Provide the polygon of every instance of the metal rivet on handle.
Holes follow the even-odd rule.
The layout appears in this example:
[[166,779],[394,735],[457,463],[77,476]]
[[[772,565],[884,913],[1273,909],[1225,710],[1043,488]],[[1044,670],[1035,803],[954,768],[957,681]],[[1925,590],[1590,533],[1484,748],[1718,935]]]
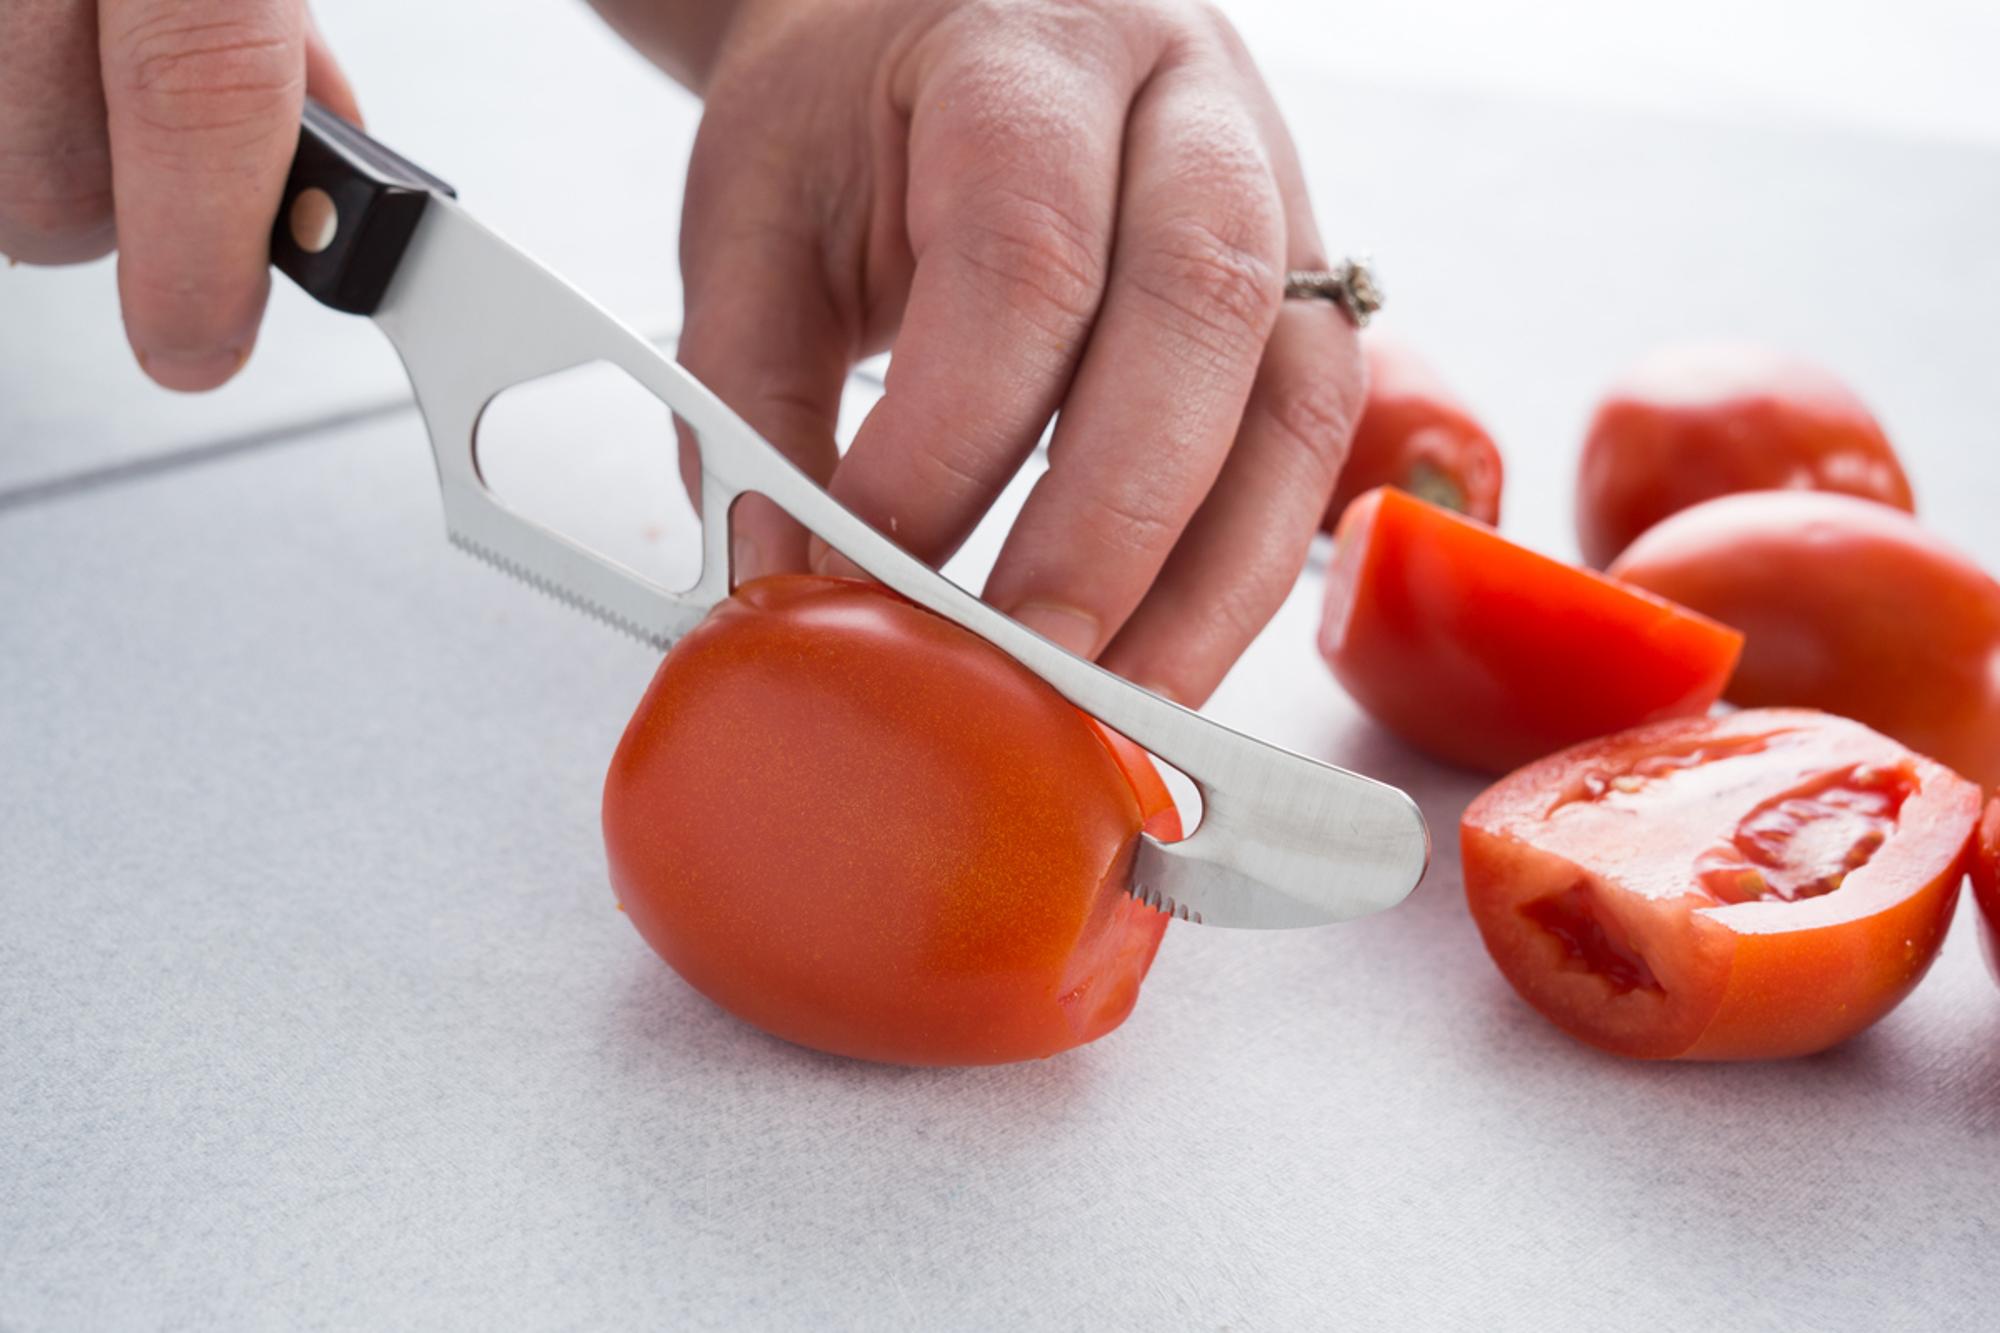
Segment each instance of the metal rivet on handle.
[[321,253],[332,243],[338,231],[339,221],[337,208],[327,192],[317,187],[308,187],[296,196],[289,211],[289,227],[291,238],[301,251],[311,254]]

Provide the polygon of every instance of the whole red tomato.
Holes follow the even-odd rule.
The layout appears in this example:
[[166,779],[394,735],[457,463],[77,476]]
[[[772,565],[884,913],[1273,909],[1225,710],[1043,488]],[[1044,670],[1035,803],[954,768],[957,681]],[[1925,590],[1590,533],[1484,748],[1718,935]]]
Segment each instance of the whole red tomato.
[[1857,723],[1808,710],[1757,710],[1667,722],[1587,743],[1522,768],[1476,798],[1463,817],[1461,845],[1468,905],[1493,958],[1518,993],[1564,1032],[1614,1053],[1648,1058],[1763,1059],[1814,1053],[1860,1032],[1899,1004],[1929,968],[1951,920],[1981,799],[1973,784]]
[[1500,772],[1577,741],[1662,718],[1706,711],[1724,687],[1742,640],[1734,631],[1667,601],[1520,547],[1491,529],[1389,487],[1359,498],[1342,517],[1330,566],[1319,650],[1345,689],[1377,721],[1422,751],[1465,767]]
[[1404,344],[1372,334],[1362,340],[1368,372],[1368,390],[1349,453],[1322,527],[1331,531],[1346,508],[1357,496],[1381,486],[1392,486],[1488,524],[1498,524],[1503,480],[1502,459],[1491,437],[1424,359]]
[[1681,509],[1723,494],[1763,489],[1804,489],[1848,493],[1910,511],[1914,502],[1905,474],[1885,433],[1860,399],[1832,373],[1794,357],[1751,346],[1712,344],[1665,349],[1644,360],[1611,389],[1597,410],[1585,441],[1578,478],[1578,536],[1586,562],[1602,569],[1646,529]]
[[1694,608],[1744,632],[1746,645],[1726,697],[1745,706],[1794,705],[1818,708],[1857,719],[1985,784],[2000,784],[2000,586],[1972,561],[1895,509],[1846,496],[1811,492],[1762,492],[1723,497],[1676,514],[1642,536],[1610,568],[1615,577]]
[[1099,728],[1038,678],[977,636],[868,583],[788,574],[746,583],[669,652],[626,730],[606,780],[603,819],[611,876],[624,910],[651,946],[693,986],[731,1013],[783,1039],[837,1054],[912,1065],[985,1064],[1046,1056],[1107,1034],[1130,1013],[1168,920],[1125,892],[1131,856],[1142,827],[1169,841],[1180,834],[1171,799],[1142,751]]
[[1979,827],[1972,873],[1974,892],[1984,920],[1987,958],[1996,978],[2000,980],[2000,798],[1996,798],[1988,807]]

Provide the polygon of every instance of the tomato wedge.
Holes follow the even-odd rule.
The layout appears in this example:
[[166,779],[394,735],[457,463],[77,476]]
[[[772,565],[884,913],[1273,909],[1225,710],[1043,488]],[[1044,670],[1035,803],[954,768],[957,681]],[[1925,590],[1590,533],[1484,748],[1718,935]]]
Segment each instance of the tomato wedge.
[[1987,809],[1978,831],[1972,873],[1974,891],[1984,922],[1987,959],[1996,979],[2000,981],[2000,796]]
[[1492,957],[1520,996],[1566,1033],[1611,1052],[1644,1058],[1763,1059],[1809,1054],[1851,1037],[1884,1016],[1914,988],[1934,959],[1955,906],[1982,797],[1974,784],[1858,723],[1809,710],[1770,709],[1666,722],[1577,746],[1510,774],[1474,801],[1461,822],[1461,848],[1468,905]]
[[1735,631],[1658,597],[1529,551],[1484,526],[1394,489],[1381,488],[1356,500],[1339,524],[1318,648],[1343,686],[1378,722],[1421,750],[1452,763],[1497,773],[1584,739],[1654,720],[1703,712],[1719,697],[1743,641]]
[[1354,498],[1378,486],[1390,485],[1488,524],[1498,524],[1504,471],[1501,456],[1491,436],[1421,356],[1402,344],[1370,333],[1362,342],[1368,369],[1368,390],[1349,453],[1321,527],[1331,531]]
[[1143,751],[1098,727],[1033,674],[977,636],[870,583],[786,574],[745,583],[668,653],[628,727],[607,774],[602,816],[612,882],[630,921],[680,976],[727,1011],[782,1039],[836,1054],[910,1065],[985,1064],[1044,1057],[1105,1035],[1131,1012],[1168,920],[1125,892],[1131,854],[1142,827],[1167,841],[1180,836],[1174,804]]

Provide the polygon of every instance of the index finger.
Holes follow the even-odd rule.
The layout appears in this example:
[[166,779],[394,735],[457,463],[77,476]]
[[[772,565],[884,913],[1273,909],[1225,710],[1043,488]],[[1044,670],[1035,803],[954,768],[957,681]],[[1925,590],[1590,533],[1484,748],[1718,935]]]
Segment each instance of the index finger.
[[298,0],[101,0],[99,41],[112,157],[120,288],[129,339],[148,374],[170,389],[208,389],[229,378],[248,356],[268,292],[268,238],[297,139],[305,89],[305,17]]
[[1122,52],[993,58],[978,50],[942,63],[916,91],[909,135],[907,227],[916,267],[883,398],[869,414],[829,485],[834,496],[920,559],[941,562],[963,541],[1030,452],[1063,396],[1096,313],[1108,266],[1126,102],[1138,75]]

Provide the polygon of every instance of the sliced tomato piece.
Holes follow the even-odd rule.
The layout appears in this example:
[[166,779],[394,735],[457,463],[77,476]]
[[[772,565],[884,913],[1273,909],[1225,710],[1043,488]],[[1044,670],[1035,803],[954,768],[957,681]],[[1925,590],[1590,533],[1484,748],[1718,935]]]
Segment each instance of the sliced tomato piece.
[[1474,800],[1461,822],[1461,848],[1468,905],[1494,961],[1519,994],[1564,1032],[1611,1052],[1644,1058],[1759,1059],[1805,1055],[1844,1041],[1884,1016],[1912,990],[1931,964],[1952,917],[1982,797],[1974,784],[1858,723],[1809,710],[1770,709],[1665,722],[1580,745],[1514,772]]
[[1414,746],[1451,763],[1502,772],[1569,744],[1653,720],[1704,712],[1721,693],[1743,641],[1735,631],[1664,599],[1521,548],[1487,527],[1396,490],[1383,487],[1355,501],[1337,533],[1318,647],[1342,684],[1370,715]]
[[1988,807],[1979,827],[1972,871],[1972,882],[1985,927],[1986,956],[1996,979],[2000,981],[2000,796]]
[[1348,455],[1322,526],[1330,532],[1355,497],[1387,484],[1489,524],[1498,524],[1504,472],[1501,455],[1491,436],[1423,358],[1407,346],[1371,333],[1362,340],[1368,369],[1368,390]]

